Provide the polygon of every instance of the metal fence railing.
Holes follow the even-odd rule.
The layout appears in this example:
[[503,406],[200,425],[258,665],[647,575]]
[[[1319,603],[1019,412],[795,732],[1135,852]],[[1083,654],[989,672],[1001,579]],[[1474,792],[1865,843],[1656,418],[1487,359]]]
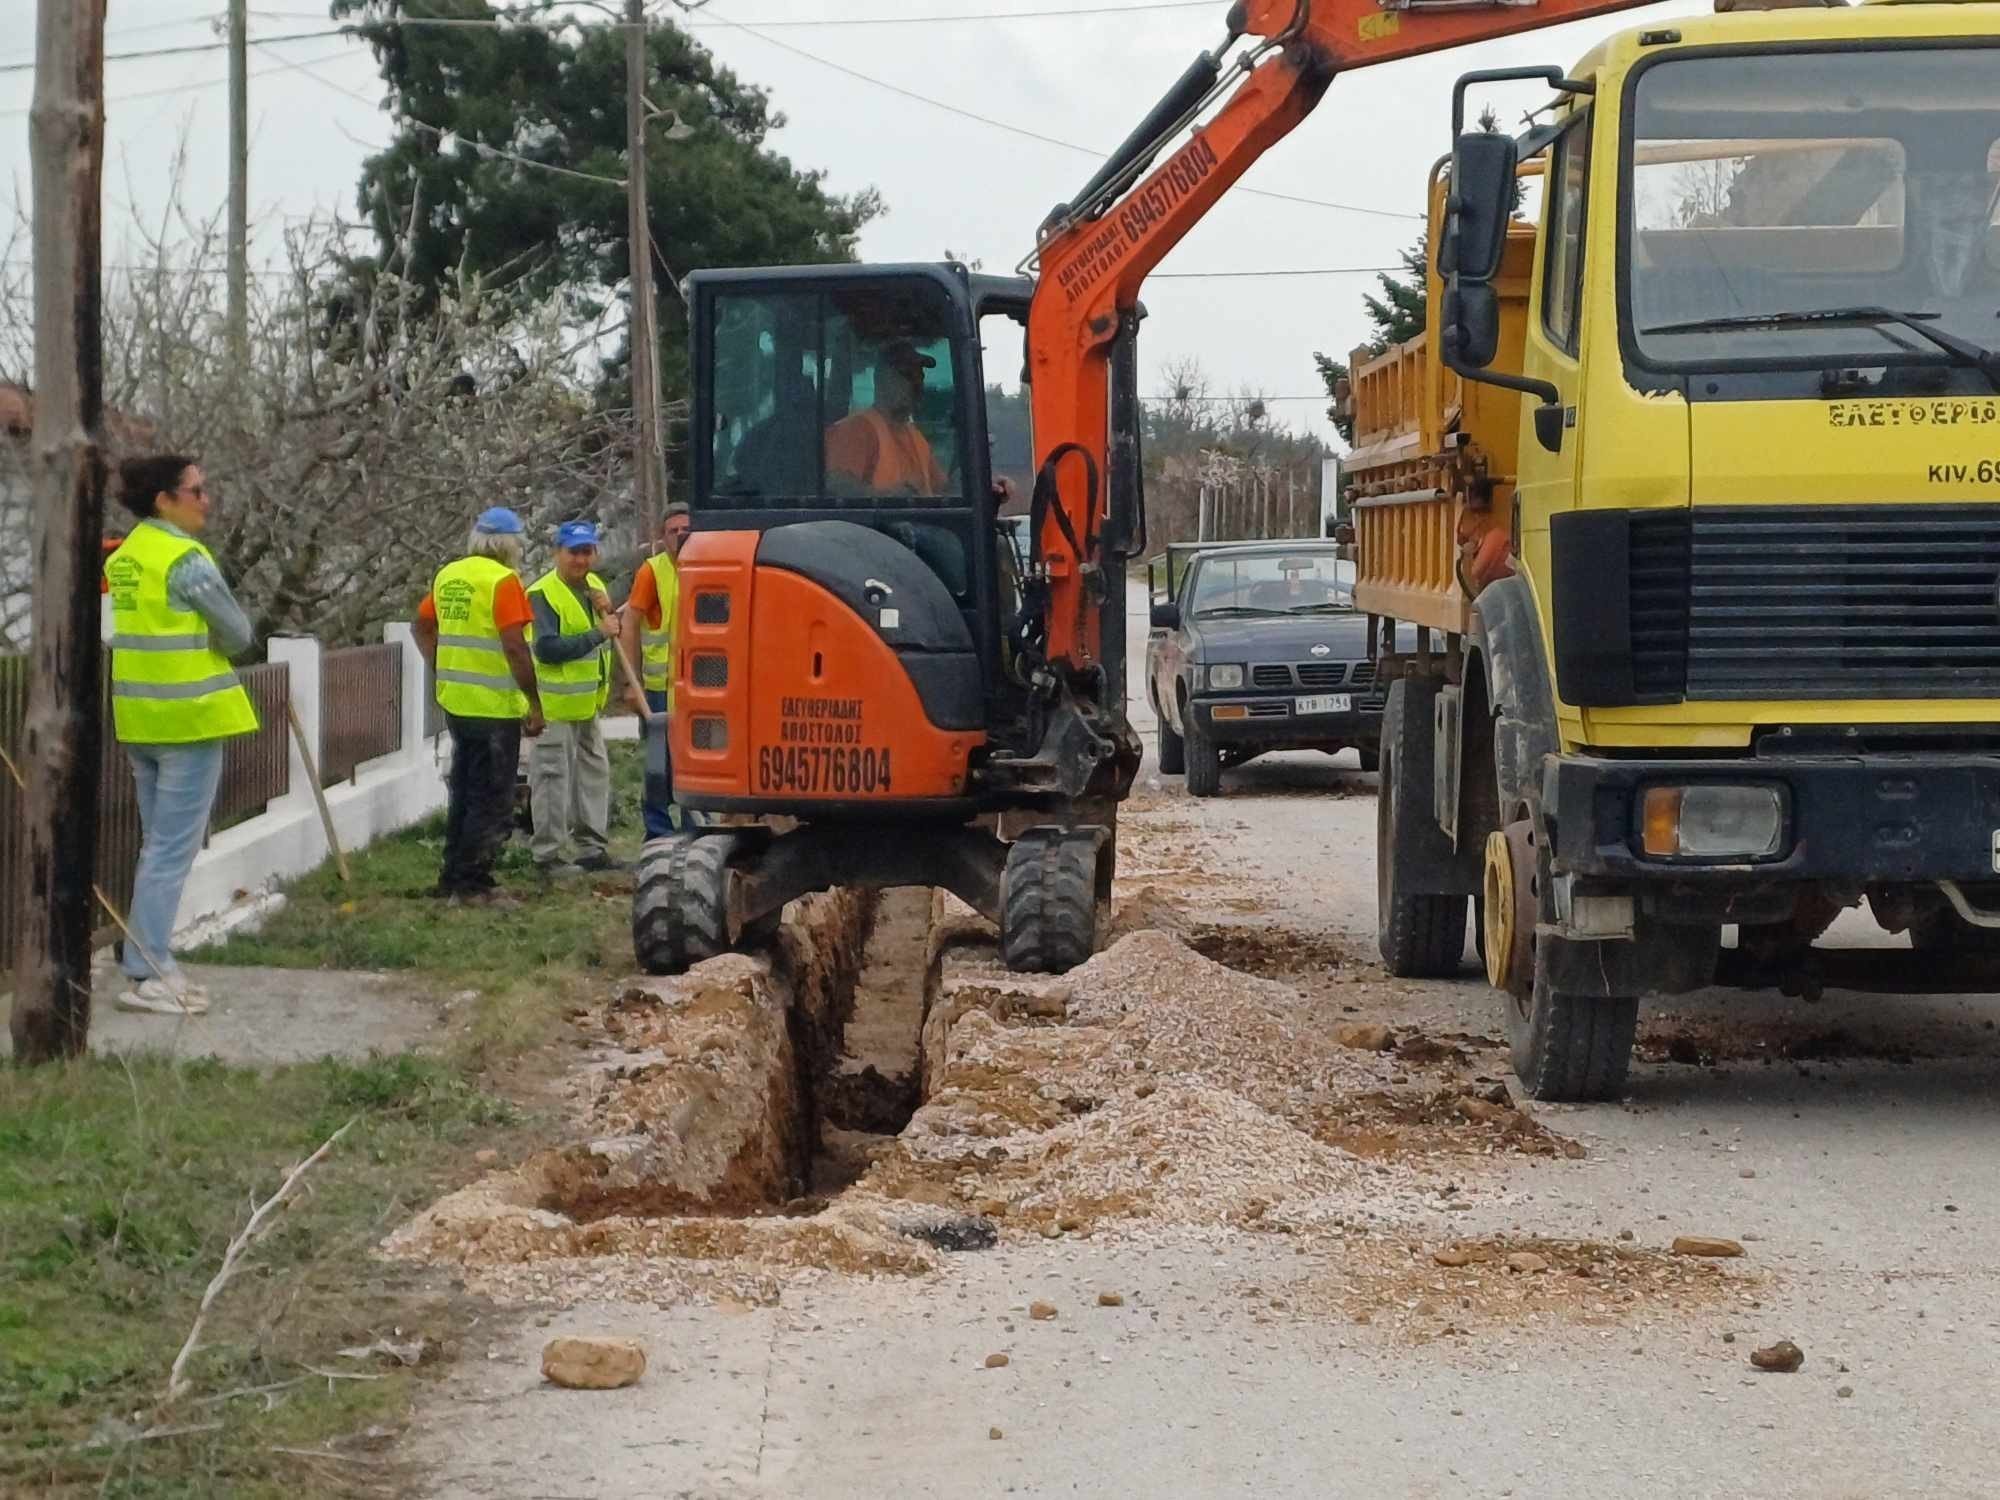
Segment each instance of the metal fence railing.
[[327,786],[350,778],[362,763],[402,749],[403,646],[395,642],[326,651],[321,660],[321,777]]
[[211,833],[262,813],[270,802],[290,791],[289,725],[290,673],[284,663],[267,663],[239,669],[238,674],[256,709],[260,727],[254,734],[235,737],[226,743],[221,785],[211,822]]
[[[253,667],[241,673],[264,722],[260,733],[231,741],[212,828],[261,813],[267,802],[288,788],[285,711],[288,670],[280,665]],[[125,756],[114,734],[107,665],[101,701],[102,745],[99,761],[99,800],[96,845],[96,883],[122,912],[129,908],[142,831],[135,786]],[[0,958],[10,962],[20,939],[25,847],[23,798],[11,775],[0,775]],[[22,758],[29,672],[27,657],[0,655],[0,745],[18,766]],[[104,911],[93,913],[99,941],[109,941],[115,931]]]

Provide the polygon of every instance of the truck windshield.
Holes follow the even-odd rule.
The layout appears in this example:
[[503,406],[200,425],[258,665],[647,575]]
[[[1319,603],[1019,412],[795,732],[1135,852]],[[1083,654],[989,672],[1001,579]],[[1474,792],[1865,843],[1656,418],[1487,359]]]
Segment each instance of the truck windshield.
[[1232,556],[1210,556],[1202,561],[1192,584],[1191,611],[1194,616],[1304,614],[1352,610],[1353,563],[1343,563],[1330,552],[1322,554],[1288,552]]
[[1661,61],[1639,75],[1631,128],[1631,199],[1626,231],[1631,324],[1643,359],[1666,368],[1912,365],[1978,366],[2000,338],[2000,97],[1991,80],[2000,55],[1990,48],[1934,47],[1916,49],[1725,54]]

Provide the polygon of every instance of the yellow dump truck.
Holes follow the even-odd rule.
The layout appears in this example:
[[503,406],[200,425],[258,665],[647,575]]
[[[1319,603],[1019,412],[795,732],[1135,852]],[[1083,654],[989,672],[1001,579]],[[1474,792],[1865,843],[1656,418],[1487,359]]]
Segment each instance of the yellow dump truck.
[[[1804,987],[1839,978],[1838,958],[1811,946],[1841,909],[1861,903],[1916,951],[1869,956],[1881,988],[1967,988],[2000,944],[2000,82],[2000,3],[1875,3],[1664,19],[1611,39],[1572,67],[1467,74],[1454,97],[1454,150],[1432,176],[1428,331],[1351,367],[1356,452],[1344,470],[1358,535],[1357,606],[1373,616],[1379,669],[1394,679],[1384,719],[1378,849],[1381,953],[1397,975],[1444,974],[1459,965],[1470,906],[1524,1086],[1543,1099],[1602,1099],[1623,1087],[1641,999],[1730,979]],[[1554,97],[1522,137],[1464,128],[1467,89],[1503,78],[1546,79]]]

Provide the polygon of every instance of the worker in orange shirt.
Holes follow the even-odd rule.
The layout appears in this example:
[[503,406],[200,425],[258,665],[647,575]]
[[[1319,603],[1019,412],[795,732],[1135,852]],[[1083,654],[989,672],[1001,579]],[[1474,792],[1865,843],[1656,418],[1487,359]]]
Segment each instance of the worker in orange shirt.
[[511,831],[521,738],[540,736],[545,726],[539,683],[528,638],[534,615],[518,571],[523,558],[524,524],[513,510],[495,505],[478,515],[464,556],[440,569],[418,610],[412,633],[432,673],[452,742],[442,868],[435,894],[453,901],[483,902],[498,896],[493,869]]
[[825,459],[829,492],[837,495],[942,497],[951,494],[950,482],[914,418],[921,397],[925,370],[936,367],[936,360],[918,350],[912,342],[900,338],[882,346],[874,364],[874,404],[831,425],[825,435]]
[[[644,833],[648,840],[670,836],[676,828],[700,821],[671,802],[672,772],[667,722],[672,708],[673,640],[679,601],[678,555],[691,530],[691,512],[685,503],[675,502],[666,508],[658,549],[639,565],[623,615],[622,628],[626,659],[641,661],[645,703],[653,711],[645,732],[645,764],[642,799]],[[642,706],[636,691],[628,686],[628,700],[636,713]]]

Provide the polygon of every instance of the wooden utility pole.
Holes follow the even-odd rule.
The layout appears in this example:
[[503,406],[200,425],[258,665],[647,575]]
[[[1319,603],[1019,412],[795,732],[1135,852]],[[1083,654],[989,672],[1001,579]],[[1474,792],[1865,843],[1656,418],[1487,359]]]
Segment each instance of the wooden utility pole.
[[639,526],[643,543],[657,539],[664,509],[664,473],[660,426],[652,246],[648,216],[646,153],[646,51],[648,32],[643,0],[628,0],[626,18],[627,101],[628,255],[631,282],[630,343],[632,396],[637,426],[635,461]]
[[247,0],[230,0],[228,22],[229,86],[229,175],[227,295],[227,331],[230,353],[239,372],[247,353],[247,212],[248,200],[247,63]]
[[25,773],[22,931],[15,966],[12,1036],[15,1059],[34,1064],[82,1053],[87,1042],[90,1014],[92,899],[98,815],[101,650],[97,577],[105,481],[100,441],[103,389],[100,315],[104,0],[38,0],[35,83],[30,119],[36,392],[32,441],[34,486],[32,671],[21,757]]

